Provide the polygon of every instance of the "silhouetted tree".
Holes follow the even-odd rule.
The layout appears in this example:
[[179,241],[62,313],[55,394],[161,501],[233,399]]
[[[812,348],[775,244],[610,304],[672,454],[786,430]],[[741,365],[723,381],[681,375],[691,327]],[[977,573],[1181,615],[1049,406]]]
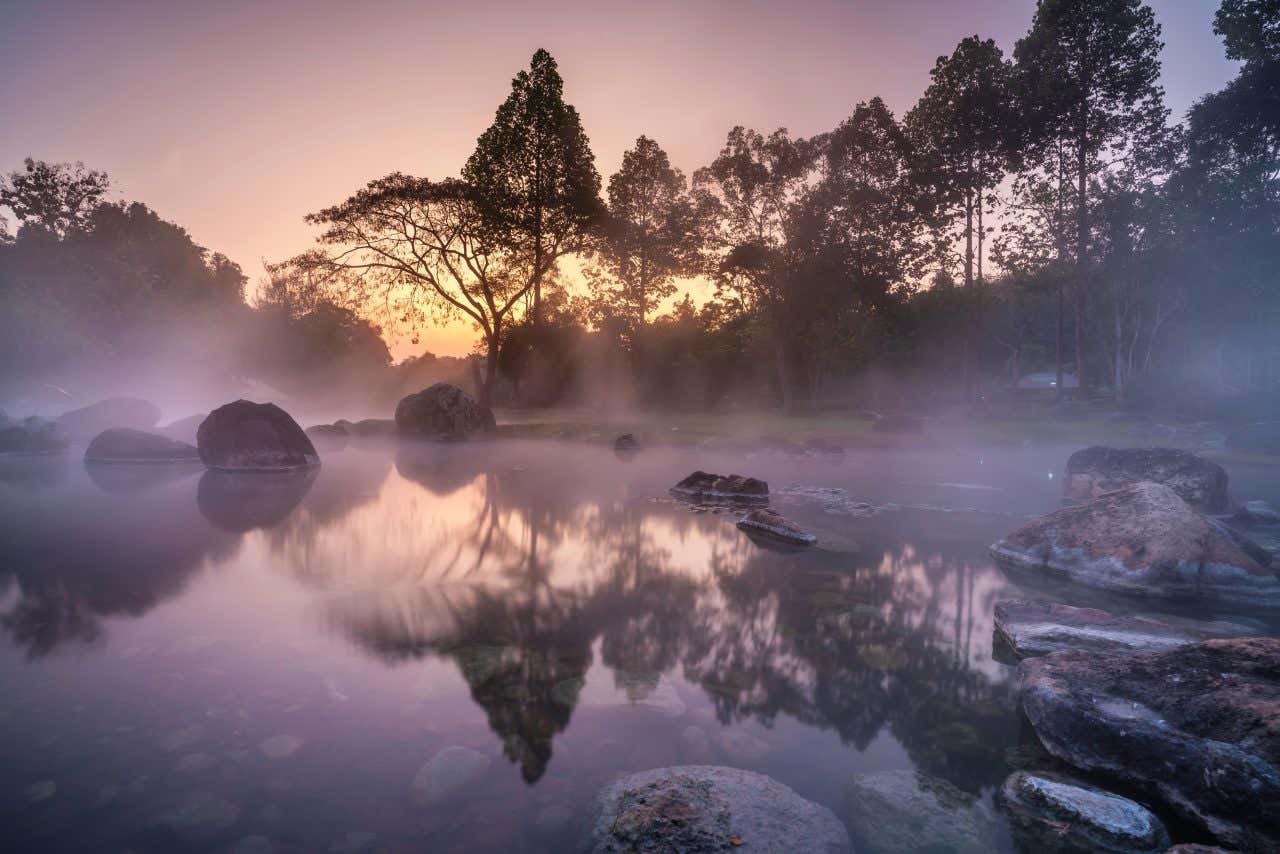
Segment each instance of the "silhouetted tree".
[[104,198],[111,185],[107,173],[86,169],[83,163],[53,163],[26,158],[23,169],[12,172],[0,179],[0,207],[8,207],[17,219],[20,226],[38,228],[60,237],[75,229],[84,227],[90,214]]

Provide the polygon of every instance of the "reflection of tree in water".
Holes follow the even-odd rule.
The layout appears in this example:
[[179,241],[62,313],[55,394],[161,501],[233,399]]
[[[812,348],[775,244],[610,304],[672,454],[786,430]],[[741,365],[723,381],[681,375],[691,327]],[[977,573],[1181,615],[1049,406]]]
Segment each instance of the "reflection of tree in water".
[[[688,680],[702,687],[725,724],[750,719],[770,726],[781,713],[818,728],[830,729],[861,751],[887,726],[919,766],[970,790],[997,782],[1004,772],[1002,750],[1016,728],[1002,670],[978,670],[970,643],[980,631],[972,615],[989,611],[990,601],[974,603],[976,588],[993,597],[988,566],[955,559],[955,545],[926,531],[883,529],[859,555],[789,554],[762,549],[735,531],[724,518],[635,499],[625,481],[576,472],[560,458],[514,460],[489,456],[466,486],[449,494],[468,509],[462,520],[419,547],[423,554],[404,559],[395,576],[378,575],[376,591],[332,600],[331,618],[362,647],[391,662],[438,654],[454,661],[507,753],[528,781],[539,779],[551,757],[552,738],[567,726],[598,637],[603,661],[630,697],[641,700],[662,673],[679,666]],[[689,540],[706,559],[691,567],[682,540]]]
[[72,470],[64,481],[31,489],[26,481],[0,482],[0,542],[4,543],[4,562],[0,575],[5,610],[0,615],[0,627],[32,657],[47,655],[69,643],[92,643],[102,635],[101,617],[139,616],[180,593],[206,560],[225,558],[235,550],[239,537],[214,530],[195,508],[195,474],[189,471],[182,476],[165,466],[129,474],[127,495],[105,491],[82,471]]

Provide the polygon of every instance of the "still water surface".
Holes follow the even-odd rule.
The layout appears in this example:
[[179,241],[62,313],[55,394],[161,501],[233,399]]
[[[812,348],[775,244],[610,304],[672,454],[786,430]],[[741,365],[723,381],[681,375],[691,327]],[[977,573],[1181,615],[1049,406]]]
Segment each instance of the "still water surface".
[[[842,791],[854,773],[915,767],[984,798],[1005,778],[1022,738],[1009,667],[992,659],[992,605],[1018,591],[988,559],[985,546],[1027,517],[1055,507],[1066,449],[852,454],[840,463],[655,450],[628,462],[597,446],[504,442],[466,447],[351,445],[308,476],[219,475],[196,468],[87,467],[74,456],[0,461],[0,823],[10,845],[28,851],[560,851],[573,849],[583,808],[598,788],[621,773],[681,763],[724,764],[761,771],[843,815]],[[764,476],[774,489],[773,506],[820,536],[817,548],[790,552],[755,542],[734,527],[732,514],[701,511],[668,499],[665,489],[695,468]],[[878,512],[853,508],[856,501],[898,505]],[[844,488],[844,494],[786,486]]]

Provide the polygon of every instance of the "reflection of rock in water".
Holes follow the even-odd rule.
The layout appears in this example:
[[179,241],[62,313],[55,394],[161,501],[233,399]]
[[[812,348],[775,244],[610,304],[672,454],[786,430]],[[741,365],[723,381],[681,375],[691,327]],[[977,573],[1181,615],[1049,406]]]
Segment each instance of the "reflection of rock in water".
[[397,451],[395,464],[398,473],[407,479],[420,484],[436,495],[446,496],[468,485],[487,468],[488,457],[485,447],[473,445],[412,443],[402,445]]
[[293,472],[271,473],[243,473],[209,470],[201,477],[197,493],[197,502],[201,513],[218,528],[233,532],[245,532],[258,528],[271,528],[283,521],[301,502],[314,482],[317,472],[312,468]]
[[103,492],[116,495],[129,495],[145,492],[167,484],[192,478],[205,469],[197,462],[193,464],[180,463],[145,465],[89,465],[85,467],[90,481]]

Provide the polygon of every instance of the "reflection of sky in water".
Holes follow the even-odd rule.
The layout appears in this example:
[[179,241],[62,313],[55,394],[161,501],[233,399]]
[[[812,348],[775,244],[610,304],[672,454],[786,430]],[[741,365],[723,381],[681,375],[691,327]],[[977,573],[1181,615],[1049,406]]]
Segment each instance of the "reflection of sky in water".
[[[516,444],[467,447],[353,448],[329,457],[316,478],[246,488],[193,473],[91,478],[75,459],[2,470],[4,561],[0,574],[2,717],[8,739],[0,754],[4,821],[26,845],[44,850],[220,850],[252,836],[266,836],[277,849],[561,850],[575,839],[574,819],[595,790],[621,772],[678,763],[728,764],[763,771],[841,813],[842,790],[852,773],[915,766],[975,793],[988,793],[1009,771],[1004,752],[1019,740],[1006,669],[991,658],[991,604],[1012,588],[985,558],[985,546],[1023,513],[1052,503],[1043,462],[988,456],[983,465],[853,455],[841,465],[652,453],[629,465],[601,449]],[[665,488],[694,467],[749,470],[773,482],[842,486],[861,499],[943,506],[956,495],[990,513],[895,510],[865,519],[829,513],[817,502],[797,500],[777,506],[817,533],[824,545],[802,553],[761,548],[734,529],[731,515],[693,510],[665,499]],[[453,776],[424,765],[451,745],[480,755]],[[948,490],[947,483],[985,483],[997,490]]]

